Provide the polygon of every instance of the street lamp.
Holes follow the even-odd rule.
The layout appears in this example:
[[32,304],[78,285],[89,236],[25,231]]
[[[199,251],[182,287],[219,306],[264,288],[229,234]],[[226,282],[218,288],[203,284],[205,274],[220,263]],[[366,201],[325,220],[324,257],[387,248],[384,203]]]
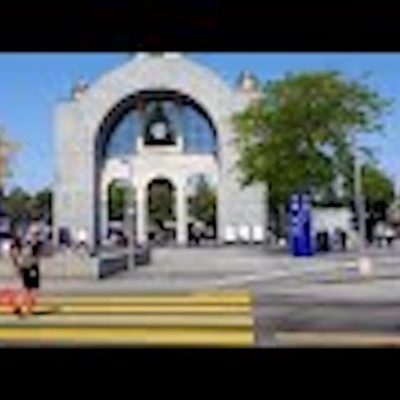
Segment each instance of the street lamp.
[[134,176],[132,159],[128,156],[122,159],[123,164],[127,165],[128,169],[128,175],[127,196],[127,200],[125,206],[125,215],[129,222],[126,224],[128,231],[128,269],[133,270],[135,266],[135,258],[134,254],[135,250],[135,241],[134,234],[135,220],[134,197],[133,193],[134,189],[133,184],[133,176]]
[[362,185],[362,165],[355,135],[354,134],[353,139],[354,171],[354,184],[355,208],[358,225],[358,268],[361,275],[370,275],[372,271],[372,263],[366,253],[366,231],[365,204]]

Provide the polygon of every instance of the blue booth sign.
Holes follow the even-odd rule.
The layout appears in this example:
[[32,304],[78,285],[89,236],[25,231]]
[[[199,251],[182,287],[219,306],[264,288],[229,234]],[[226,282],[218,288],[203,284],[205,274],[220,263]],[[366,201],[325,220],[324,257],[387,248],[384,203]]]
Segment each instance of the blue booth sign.
[[294,256],[309,256],[313,255],[313,250],[311,226],[311,199],[309,195],[305,194],[296,194],[291,197],[289,217],[290,217],[290,227],[291,251]]

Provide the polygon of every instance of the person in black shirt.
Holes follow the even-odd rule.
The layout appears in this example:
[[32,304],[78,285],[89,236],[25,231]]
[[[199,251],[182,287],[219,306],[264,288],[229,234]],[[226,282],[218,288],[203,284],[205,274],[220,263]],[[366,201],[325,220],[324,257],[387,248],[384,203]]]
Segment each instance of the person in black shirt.
[[40,271],[39,267],[40,249],[41,248],[38,234],[34,234],[24,243],[21,239],[16,237],[12,245],[11,252],[11,256],[22,282],[23,290],[14,305],[14,313],[21,315],[25,312],[30,315],[36,302],[36,292],[40,286]]

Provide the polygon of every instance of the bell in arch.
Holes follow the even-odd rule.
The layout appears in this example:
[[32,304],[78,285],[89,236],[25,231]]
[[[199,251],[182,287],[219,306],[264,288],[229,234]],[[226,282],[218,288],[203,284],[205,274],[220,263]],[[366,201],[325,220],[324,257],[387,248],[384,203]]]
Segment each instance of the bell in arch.
[[172,129],[171,124],[163,108],[161,103],[156,103],[153,110],[151,111],[146,124],[145,135],[145,145],[170,145],[175,144],[175,136]]

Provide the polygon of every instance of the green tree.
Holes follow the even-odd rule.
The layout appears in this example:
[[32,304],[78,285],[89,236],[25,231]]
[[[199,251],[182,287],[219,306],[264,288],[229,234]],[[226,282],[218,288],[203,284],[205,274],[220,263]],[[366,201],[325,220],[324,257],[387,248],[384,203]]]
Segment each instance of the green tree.
[[[363,196],[364,200],[366,215],[366,229],[367,239],[372,241],[374,228],[378,221],[384,221],[388,219],[388,211],[391,204],[395,198],[395,190],[394,183],[376,163],[364,163],[361,168]],[[354,196],[354,173],[352,178],[347,181],[345,198],[347,199],[346,204],[350,204],[351,208],[355,211]]]
[[371,203],[378,202],[384,202],[387,206],[394,200],[395,196],[395,189],[393,181],[380,169],[373,165],[364,165],[362,170],[363,180],[363,187],[364,193],[366,200]]
[[149,214],[151,223],[158,225],[166,221],[175,220],[174,191],[172,187],[169,182],[165,181],[155,181],[150,185],[149,192]]
[[203,176],[201,176],[197,183],[194,194],[189,197],[189,212],[193,217],[210,225],[214,223],[216,211],[216,195],[215,191]]
[[28,205],[29,209],[29,213],[32,220],[39,220],[51,225],[52,219],[52,192],[48,187],[38,192],[32,196]]
[[4,127],[0,127],[0,197],[3,193],[3,189],[7,178],[11,177],[10,162],[10,158],[19,147],[14,143],[8,141]]
[[30,221],[42,221],[46,223],[51,224],[52,193],[50,189],[44,189],[33,195],[31,195],[21,188],[17,187],[12,190],[8,195],[4,197],[4,207],[5,211],[10,218],[13,226],[27,223]]
[[388,219],[387,218],[387,212],[390,205],[395,200],[395,189],[393,181],[381,170],[376,165],[365,164],[362,169],[363,192],[365,200],[366,210],[368,214],[370,223],[373,227],[377,221]]
[[[237,131],[236,143],[240,154],[238,164],[243,185],[259,182],[268,185],[271,209],[279,204],[286,204],[290,195],[295,192],[309,190],[314,194],[327,192],[339,175],[348,180],[349,164],[352,160],[352,145],[355,135],[373,133],[381,131],[383,126],[378,122],[390,104],[364,82],[346,79],[337,71],[323,71],[289,74],[279,80],[267,82],[259,99],[252,102],[246,110],[235,115],[233,121]],[[361,149],[370,158],[372,153],[366,148]]]
[[32,200],[30,195],[21,188],[17,187],[10,192],[4,199],[5,207],[5,211],[11,220],[11,224],[14,228],[18,225],[26,223],[30,220],[31,216],[31,212],[30,205]]
[[110,184],[109,189],[109,200],[108,207],[109,219],[112,220],[120,221],[124,219],[125,211],[125,205],[127,200],[127,196],[128,192],[125,184],[117,181],[115,181]]

